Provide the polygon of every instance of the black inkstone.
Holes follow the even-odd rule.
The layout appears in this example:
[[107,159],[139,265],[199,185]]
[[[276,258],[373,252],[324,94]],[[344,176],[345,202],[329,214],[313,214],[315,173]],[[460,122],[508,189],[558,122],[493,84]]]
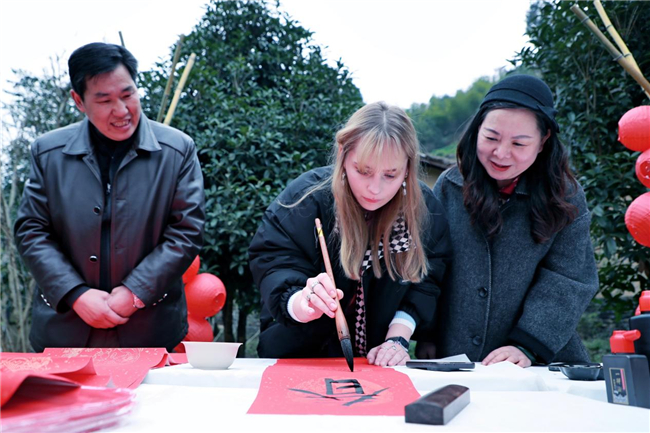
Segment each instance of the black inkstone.
[[469,388],[458,385],[448,385],[423,396],[414,402],[405,406],[405,422],[412,423],[436,425],[445,425],[459,413],[463,408],[469,404],[470,400]]

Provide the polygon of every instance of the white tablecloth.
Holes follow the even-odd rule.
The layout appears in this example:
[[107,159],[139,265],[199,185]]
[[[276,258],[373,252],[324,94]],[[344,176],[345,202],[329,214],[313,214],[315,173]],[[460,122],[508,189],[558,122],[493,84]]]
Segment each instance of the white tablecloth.
[[432,371],[402,367],[394,367],[394,369],[408,375],[416,389],[431,391],[450,384],[456,384],[468,387],[473,391],[547,391],[548,387],[538,375],[526,369],[521,368],[509,362],[505,362],[485,367],[478,362],[473,370],[444,372],[440,371]]
[[526,370],[537,375],[545,384],[549,391],[557,391],[567,393],[600,401],[607,402],[606,385],[604,380],[590,381],[569,380],[562,372],[549,371],[547,367],[531,367]]
[[[521,368],[507,362],[488,366],[477,364],[474,370],[449,372],[431,371],[401,367],[394,369],[409,376],[416,389],[423,395],[448,384],[458,384],[470,388],[471,403],[449,424],[435,430],[468,431],[638,431],[650,432],[650,410],[607,403],[605,381],[571,381],[560,372],[551,372],[545,367]],[[186,364],[150,371],[137,392],[139,409],[119,431],[153,431],[158,423],[167,431],[177,430],[194,431],[233,431],[236,427],[246,431],[274,432],[303,431],[315,432],[350,431],[431,431],[431,426],[406,424],[403,417],[384,417],[245,415],[255,398],[264,370],[277,361],[270,359],[245,359],[237,359],[228,370],[198,370]]]
[[269,366],[275,364],[276,359],[236,358],[230,368],[226,370],[207,370],[195,369],[189,364],[181,364],[158,369],[150,370],[142,383],[147,384],[178,385],[184,386],[249,388],[258,389],[260,385],[262,375],[265,369]]
[[136,390],[138,405],[123,425],[111,430],[121,432],[264,432],[301,432],[368,432],[497,431],[541,431],[545,432],[566,431],[595,431],[650,432],[650,410],[614,405],[559,392],[528,392],[514,391],[508,392],[470,391],[471,403],[445,426],[407,424],[402,416],[387,417],[267,415],[246,415],[247,410],[257,396],[257,390],[252,388],[225,388],[155,385],[143,384]]
[[[428,392],[449,384],[465,385],[473,391],[560,391],[595,398],[606,402],[605,381],[592,382],[570,381],[559,372],[560,377],[542,367],[523,369],[507,362],[490,366],[476,365],[475,370],[446,372],[415,369],[404,367],[395,367],[396,370],[408,375],[416,389]],[[201,370],[192,368],[188,363],[149,371],[143,383],[150,384],[211,387],[258,388],[265,368],[277,362],[273,359],[237,358],[229,370]]]

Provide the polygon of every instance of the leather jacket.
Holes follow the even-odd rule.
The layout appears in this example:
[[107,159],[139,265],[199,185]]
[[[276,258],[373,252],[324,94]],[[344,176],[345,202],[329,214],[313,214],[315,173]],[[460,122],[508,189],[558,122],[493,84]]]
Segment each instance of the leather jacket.
[[[194,143],[190,137],[177,130],[149,120],[142,114],[136,138],[116,172],[110,196],[111,203],[110,288],[124,284],[144,302],[145,308],[135,312],[126,324],[115,327],[121,347],[174,347],[187,334],[187,312],[181,276],[202,247],[204,216],[204,192],[202,175]],[[30,339],[35,350],[39,351],[46,347],[85,347],[91,328],[61,300],[69,291],[82,284],[99,289],[101,255],[100,250],[102,212],[105,206],[103,189],[96,155],[90,141],[89,120],[85,120],[50,132],[38,138],[31,147],[31,172],[25,187],[14,229],[17,246],[37,285],[34,295]]]

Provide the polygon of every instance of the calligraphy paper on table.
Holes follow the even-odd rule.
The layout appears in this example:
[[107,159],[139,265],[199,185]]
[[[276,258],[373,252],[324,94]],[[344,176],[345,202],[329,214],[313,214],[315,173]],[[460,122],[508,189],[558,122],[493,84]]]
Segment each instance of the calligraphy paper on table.
[[47,355],[66,358],[91,357],[98,374],[110,375],[115,386],[134,389],[142,382],[150,369],[165,366],[167,362],[168,352],[163,348],[46,348],[43,353]]
[[168,356],[168,360],[170,365],[185,364],[189,363],[188,362],[187,355],[186,353],[169,353]]
[[2,408],[2,416],[0,420],[0,431],[14,432],[59,431],[67,432],[76,431],[93,431],[117,425],[130,413],[134,403],[135,393],[127,389],[116,389],[81,386],[54,375],[39,374],[25,379],[13,396]]
[[2,373],[2,381],[0,405],[4,413],[5,408],[4,406],[8,403],[22,385],[27,382],[34,384],[47,385],[53,384],[70,386],[73,387],[79,387],[80,385],[69,379],[56,375],[44,373],[22,371],[12,372],[5,369]]
[[351,373],[344,358],[327,358],[325,359],[281,359],[274,365],[267,367],[263,374],[257,397],[249,409],[247,414],[289,414],[312,415],[379,415],[404,416],[404,406],[421,397],[408,376],[391,368],[384,368],[367,364],[366,358],[358,358],[354,360],[355,371]]
[[64,381],[72,380],[79,384],[90,386],[107,386],[110,381],[110,376],[97,375],[91,357],[80,357],[72,359],[50,356],[39,353],[16,353],[6,352],[0,354],[0,372],[2,379],[0,406],[4,405],[19,386],[28,377],[47,377],[54,375]]

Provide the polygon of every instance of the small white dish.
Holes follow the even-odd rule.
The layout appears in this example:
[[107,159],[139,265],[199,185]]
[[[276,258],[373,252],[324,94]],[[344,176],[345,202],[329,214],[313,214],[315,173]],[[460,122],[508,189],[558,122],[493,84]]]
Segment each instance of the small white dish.
[[228,369],[232,364],[242,343],[216,342],[205,342],[183,341],[189,363],[195,368],[202,369]]

